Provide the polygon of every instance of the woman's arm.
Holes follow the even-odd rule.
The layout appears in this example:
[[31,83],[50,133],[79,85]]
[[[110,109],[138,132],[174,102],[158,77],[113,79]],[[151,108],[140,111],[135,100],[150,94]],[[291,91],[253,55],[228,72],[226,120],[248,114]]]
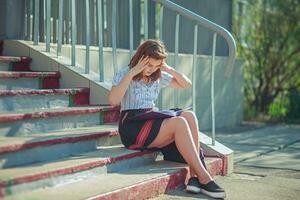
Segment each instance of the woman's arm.
[[190,87],[192,86],[192,82],[191,81],[188,77],[181,73],[176,71],[175,69],[169,66],[168,66],[164,61],[161,67],[162,70],[172,75],[173,77],[173,78],[170,84],[170,87],[175,88],[185,89]]
[[133,78],[132,73],[130,70],[123,78],[117,86],[112,86],[111,90],[108,95],[108,101],[111,105],[115,106],[119,105],[122,99],[123,98],[132,78]]
[[130,83],[134,76],[142,72],[147,65],[149,60],[149,59],[148,55],[147,57],[144,58],[144,57],[141,58],[136,66],[132,68],[131,69],[122,79],[118,85],[114,86],[112,86],[111,90],[108,95],[108,100],[109,104],[115,106],[119,105],[123,98]]

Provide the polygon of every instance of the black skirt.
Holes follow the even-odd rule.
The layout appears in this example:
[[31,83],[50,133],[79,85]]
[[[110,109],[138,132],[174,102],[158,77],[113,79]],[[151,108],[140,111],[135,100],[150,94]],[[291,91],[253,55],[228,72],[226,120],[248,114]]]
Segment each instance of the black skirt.
[[130,149],[141,150],[155,150],[147,148],[154,140],[158,134],[162,123],[164,119],[163,118],[150,120],[145,120],[131,121],[126,119],[128,119],[138,114],[139,114],[143,113],[152,109],[153,108],[148,108],[150,109],[141,109],[125,110],[121,112],[121,114],[119,124],[119,131],[122,143],[124,144],[126,148]]
[[[147,148],[154,140],[158,134],[162,123],[165,118],[160,118],[149,120],[141,120],[133,121],[128,119],[135,116],[135,115],[143,113],[153,109],[150,108],[148,109],[140,109],[128,110],[122,111],[119,123],[119,131],[121,138],[122,143],[124,144],[126,148],[136,150],[140,150],[161,151],[164,156],[164,160],[173,161],[175,162],[186,163],[186,162],[178,150],[175,141],[161,148]],[[203,151],[200,147],[200,159],[206,169]],[[182,109],[177,108],[172,110],[178,111]]]

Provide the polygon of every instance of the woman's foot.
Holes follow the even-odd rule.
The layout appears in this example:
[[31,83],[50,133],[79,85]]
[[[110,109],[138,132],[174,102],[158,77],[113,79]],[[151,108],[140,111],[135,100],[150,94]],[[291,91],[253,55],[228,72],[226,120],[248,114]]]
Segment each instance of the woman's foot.
[[186,186],[186,190],[187,192],[197,194],[201,192],[201,189],[199,181],[197,177],[191,177],[188,181],[188,182]]
[[210,197],[217,198],[225,198],[226,196],[225,190],[222,188],[217,184],[213,181],[208,182],[207,184],[203,184],[199,183],[200,184],[201,192],[202,193]]
[[197,194],[201,192],[202,193],[210,197],[217,198],[225,198],[226,196],[224,189],[217,185],[214,181],[210,181],[206,184],[201,184],[198,179],[197,177],[191,177],[188,182],[187,186],[186,187],[186,191],[192,193]]

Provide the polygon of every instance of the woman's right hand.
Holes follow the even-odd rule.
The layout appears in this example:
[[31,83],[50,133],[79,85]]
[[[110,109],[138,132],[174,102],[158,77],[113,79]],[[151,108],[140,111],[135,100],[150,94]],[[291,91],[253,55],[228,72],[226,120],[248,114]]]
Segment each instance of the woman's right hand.
[[108,95],[108,100],[111,105],[115,106],[120,105],[120,103],[122,100],[133,77],[142,72],[148,64],[149,60],[149,56],[143,57],[145,56],[142,56],[136,65],[132,68],[130,70],[117,86],[112,86],[111,90]]
[[149,56],[143,57],[145,56],[142,56],[137,64],[132,68],[131,68],[130,72],[132,76],[133,77],[142,72],[148,64],[149,60]]

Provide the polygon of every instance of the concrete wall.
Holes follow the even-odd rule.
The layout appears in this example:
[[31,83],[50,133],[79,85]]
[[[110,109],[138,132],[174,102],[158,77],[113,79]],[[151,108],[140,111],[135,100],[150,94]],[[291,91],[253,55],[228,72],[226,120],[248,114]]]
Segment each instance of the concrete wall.
[[[231,76],[228,78],[224,78],[226,59],[225,57],[216,57],[215,76],[215,105],[216,127],[224,127],[233,126],[241,123],[243,119],[243,69],[241,60],[237,60],[233,69]],[[196,78],[196,105],[197,115],[200,126],[200,130],[206,130],[211,128],[211,61],[209,56],[197,56]],[[186,55],[180,55],[178,70],[182,72],[192,79],[192,56]],[[179,104],[177,107],[187,107],[192,105],[192,89],[187,90],[177,90],[179,98]],[[170,88],[165,88],[163,94],[163,108],[175,107],[174,100],[174,89]],[[171,66],[173,62],[172,56],[167,60]]]
[[[107,103],[106,95],[110,87],[110,83],[114,73],[112,65],[112,57],[110,48],[106,48],[104,52],[105,82],[101,84],[98,80],[98,57],[97,48],[91,47],[91,74],[84,74],[85,50],[84,46],[78,46],[76,50],[77,60],[76,66],[70,66],[70,46],[63,46],[63,57],[59,58],[55,54],[53,45],[50,54],[45,53],[45,45],[41,43],[39,46],[31,46],[32,42],[22,41],[5,41],[4,50],[4,55],[29,56],[33,58],[32,69],[38,71],[59,71],[62,73],[61,84],[61,88],[78,87],[87,87],[91,88],[90,99],[91,104],[100,104]],[[243,119],[243,71],[242,62],[238,59],[229,78],[224,78],[226,58],[217,56],[215,70],[215,97],[216,127],[220,128],[223,127],[233,126],[241,123]],[[211,99],[210,95],[211,85],[211,61],[209,56],[202,56],[197,56],[196,81],[196,101],[197,115],[199,122],[201,131],[206,130],[211,128]],[[165,109],[175,107],[187,107],[192,105],[192,89],[177,91],[179,105],[174,105],[174,89],[170,88],[162,89],[163,104],[161,108]],[[192,79],[192,56],[187,54],[180,54],[179,59],[178,71],[182,72]],[[129,64],[129,51],[119,49],[117,57],[118,69]],[[172,66],[174,62],[173,54],[169,52],[169,56],[167,60],[168,64]]]
[[25,16],[24,13],[25,1],[23,0],[0,0],[0,40],[11,39],[24,39],[25,28],[24,21]]

